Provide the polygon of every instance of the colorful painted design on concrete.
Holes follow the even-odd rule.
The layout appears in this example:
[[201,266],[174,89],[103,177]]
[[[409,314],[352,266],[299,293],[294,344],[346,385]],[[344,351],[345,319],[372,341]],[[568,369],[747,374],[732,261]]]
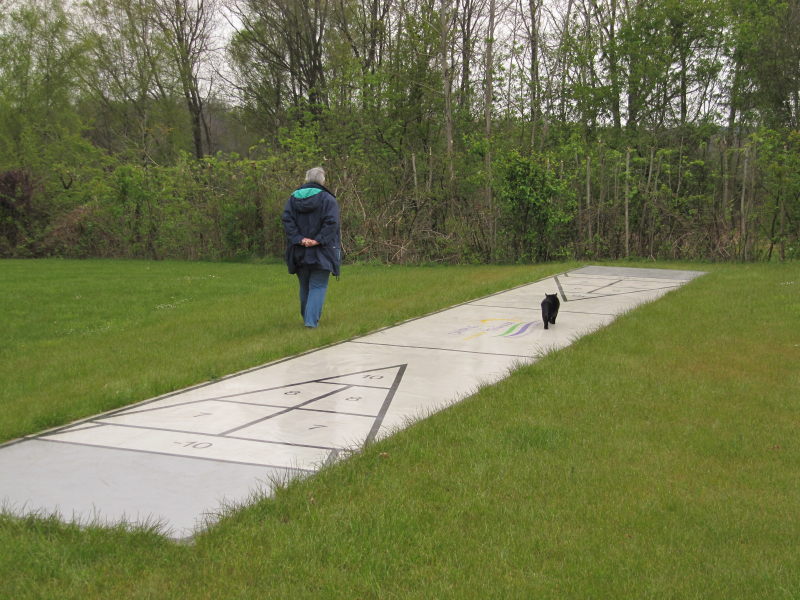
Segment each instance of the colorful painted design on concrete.
[[481,319],[478,324],[469,325],[449,332],[450,335],[461,337],[462,340],[468,340],[487,335],[494,337],[515,338],[529,335],[535,326],[541,326],[541,322],[533,321],[516,321],[505,318],[489,318],[487,319]]

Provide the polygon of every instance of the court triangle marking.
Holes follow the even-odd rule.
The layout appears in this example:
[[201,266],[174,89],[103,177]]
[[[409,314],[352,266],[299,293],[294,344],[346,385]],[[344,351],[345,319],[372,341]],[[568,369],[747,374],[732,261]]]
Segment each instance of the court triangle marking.
[[396,365],[394,366],[367,370],[344,375],[331,377],[317,380],[318,382],[323,383],[355,385],[365,387],[376,387],[388,389],[392,388],[398,375],[400,370],[404,370],[407,365]]

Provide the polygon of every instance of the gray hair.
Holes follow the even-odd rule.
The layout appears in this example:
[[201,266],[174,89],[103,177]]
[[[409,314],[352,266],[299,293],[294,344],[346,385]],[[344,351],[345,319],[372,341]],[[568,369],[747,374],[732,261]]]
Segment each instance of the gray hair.
[[325,172],[323,168],[319,167],[314,167],[307,171],[305,177],[306,183],[316,183],[320,185],[324,185],[325,181]]

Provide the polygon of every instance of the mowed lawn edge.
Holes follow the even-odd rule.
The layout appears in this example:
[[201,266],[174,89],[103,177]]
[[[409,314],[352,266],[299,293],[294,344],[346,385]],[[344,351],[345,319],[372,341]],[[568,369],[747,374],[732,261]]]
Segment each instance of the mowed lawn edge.
[[188,546],[176,546],[153,532],[71,527],[50,519],[0,519],[0,591],[14,598],[489,598],[794,598],[800,595],[800,560],[797,555],[800,460],[797,437],[800,360],[800,272],[796,263],[784,265],[685,266],[710,273],[653,303],[638,308],[607,327],[512,374],[508,379],[416,424],[309,478],[280,489],[276,496],[233,511]]

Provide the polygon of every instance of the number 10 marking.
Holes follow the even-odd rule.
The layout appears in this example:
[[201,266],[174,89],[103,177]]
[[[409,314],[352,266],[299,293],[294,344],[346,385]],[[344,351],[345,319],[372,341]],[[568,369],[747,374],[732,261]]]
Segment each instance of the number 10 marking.
[[186,448],[205,449],[213,446],[213,443],[207,442],[198,442],[193,441],[189,442],[174,442],[174,444],[180,445]]

